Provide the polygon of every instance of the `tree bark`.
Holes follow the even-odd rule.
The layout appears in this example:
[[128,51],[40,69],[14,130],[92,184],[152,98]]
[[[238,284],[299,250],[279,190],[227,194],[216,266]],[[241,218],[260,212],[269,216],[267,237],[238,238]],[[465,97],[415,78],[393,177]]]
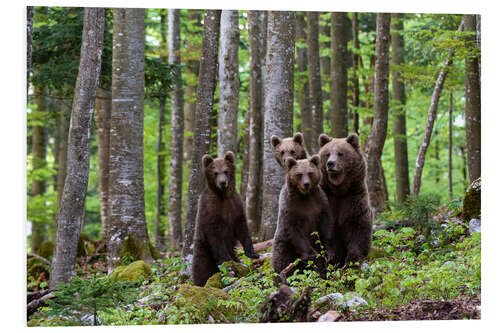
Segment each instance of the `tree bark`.
[[360,132],[359,125],[359,113],[358,109],[360,104],[360,98],[359,79],[358,68],[360,61],[360,47],[358,35],[359,30],[358,23],[358,13],[354,12],[353,14],[352,23],[353,47],[354,48],[353,55],[353,91],[352,104],[354,117],[353,122],[353,131],[359,136]]
[[405,106],[406,100],[404,80],[401,74],[400,66],[404,65],[404,38],[402,32],[404,27],[402,14],[391,14],[392,20],[392,64],[393,68],[392,73],[392,91],[394,114],[393,132],[395,161],[396,185],[396,202],[403,203],[410,193],[409,176],[408,157],[406,131],[406,117]]
[[[306,150],[310,155],[313,151],[313,147],[312,143],[313,139],[312,134],[312,118],[310,100],[310,92],[308,80],[308,66],[307,47],[300,47],[297,43],[296,48],[296,56],[298,81],[297,94],[301,118],[301,131],[304,137],[304,143]],[[298,12],[296,15],[296,30],[295,41],[298,43],[306,43],[307,41],[305,16],[303,12]]]
[[452,158],[453,154],[453,93],[450,89],[449,106],[449,110],[448,137],[448,181],[449,199],[452,200],[453,198],[453,162]]
[[60,112],[59,121],[57,127],[58,135],[57,164],[58,165],[57,172],[57,202],[59,208],[62,198],[67,172],[67,162],[68,146],[69,120],[71,116],[71,110],[66,104],[60,103]]
[[320,49],[326,49],[329,54],[320,57],[320,63],[322,78],[322,91],[323,101],[326,101],[329,97],[329,93],[327,87],[329,87],[330,81],[331,71],[330,67],[331,63],[330,55],[331,49],[331,43],[330,39],[331,33],[331,27],[330,23],[331,21],[329,15],[332,14],[323,11],[320,15],[319,35],[327,37],[328,40],[324,41],[320,43]]
[[193,138],[193,127],[194,123],[197,83],[199,71],[201,42],[198,42],[198,37],[202,28],[201,20],[202,14],[202,10],[187,10],[187,19],[190,24],[187,24],[185,33],[186,37],[185,58],[186,68],[185,117],[184,121],[185,125],[184,138],[184,161],[191,161]]
[[[444,64],[442,69],[439,74],[435,84],[429,108],[425,131],[417,156],[413,180],[412,195],[416,197],[418,196],[421,184],[421,180],[425,159],[426,152],[430,142],[434,122],[436,118],[439,100],[447,74],[451,67],[454,54],[454,49],[452,48],[449,53],[449,55]],[[463,31],[463,21],[462,21],[458,30]]]
[[238,51],[239,37],[238,14],[238,10],[222,10],[221,15],[220,42],[219,71],[219,102],[218,125],[218,141],[217,150],[218,156],[223,156],[228,151],[237,152],[237,142],[238,133],[237,129],[239,93],[239,74]]
[[201,160],[203,155],[209,152],[210,140],[210,129],[211,124],[210,119],[213,113],[214,95],[217,82],[218,52],[218,43],[220,24],[221,10],[206,10],[204,17],[204,26],[200,65],[197,88],[197,96],[195,112],[195,123],[193,141],[192,161],[190,170],[187,203],[187,210],[184,233],[184,240],[182,254],[184,262],[188,264],[188,275],[190,273],[193,251],[193,241],[198,199],[201,192],[204,186],[204,177],[202,171]]
[[309,89],[311,101],[310,100],[312,119],[312,124],[311,143],[309,144],[311,147],[310,154],[319,150],[317,139],[323,132],[323,103],[321,75],[319,51],[319,12],[307,12],[307,39],[308,73]]
[[481,176],[481,92],[480,81],[479,60],[480,56],[478,55],[479,49],[477,48],[476,15],[464,15],[464,31],[475,32],[476,34],[466,37],[466,45],[468,52],[466,59],[466,91],[465,95],[466,99],[465,108],[466,112],[466,131],[467,153],[467,162],[469,173],[469,181],[472,182]]
[[141,9],[120,9],[114,9],[113,37],[112,86],[112,103],[110,129],[109,218],[110,222],[109,235],[107,240],[108,260],[108,274],[120,263],[127,244],[133,243],[134,247],[138,249],[137,253],[130,253],[135,260],[142,259],[150,263],[152,259],[149,249],[149,241],[145,217],[143,163],[144,82],[145,10]]
[[75,88],[70,127],[68,150],[68,158],[67,177],[59,211],[56,241],[51,269],[50,288],[55,288],[58,283],[66,283],[75,273],[74,269],[78,242],[85,206],[85,198],[87,190],[89,169],[90,149],[90,134],[92,123],[92,119],[101,65],[105,12],[105,8],[85,8],[83,31],[79,70]]
[[385,199],[383,175],[381,157],[387,134],[388,109],[389,95],[388,89],[389,71],[390,22],[391,18],[390,14],[384,13],[377,13],[376,53],[375,68],[374,101],[374,115],[372,127],[368,139],[367,174],[367,182],[370,201],[372,208],[375,212],[379,212],[383,211]]
[[347,137],[348,133],[348,120],[347,97],[347,86],[348,80],[347,76],[348,60],[348,54],[347,47],[349,30],[347,13],[341,12],[333,12],[331,19],[331,82],[330,97],[331,101],[330,112],[330,118],[333,138],[340,138]]
[[183,109],[183,97],[181,67],[181,60],[179,55],[180,49],[180,11],[177,9],[169,9],[168,26],[168,63],[175,66],[174,73],[174,86],[171,95],[171,105],[172,109],[171,116],[171,131],[170,164],[169,201],[168,215],[170,239],[171,245],[175,248],[179,248],[182,241],[182,211],[183,149],[184,114]]
[[281,188],[284,182],[285,170],[274,160],[274,153],[270,140],[271,136],[275,135],[281,138],[292,136],[293,120],[293,112],[294,70],[293,66],[294,58],[295,12],[271,11],[268,20],[265,86],[264,121],[263,179],[264,179],[262,195],[263,204],[262,213],[262,222],[259,237],[260,241],[274,237],[278,212],[278,199]]
[[244,134],[242,140],[242,148],[240,154],[242,157],[241,178],[240,187],[240,196],[243,203],[247,202],[246,201],[246,192],[248,185],[249,156],[249,139],[250,131],[249,127],[250,123],[250,118],[248,110],[245,114],[244,121]]
[[[32,130],[32,136],[31,149],[33,172],[46,166],[46,148],[45,127],[41,125],[33,125]],[[40,246],[44,239],[45,235],[45,228],[41,221],[33,220],[32,218],[31,237],[31,251],[34,253],[38,253]],[[41,87],[35,87],[34,92],[34,102],[37,106],[35,113],[38,121],[44,121],[44,115],[46,112],[46,100],[44,94],[44,89]],[[46,185],[44,179],[36,179],[32,179],[30,195],[32,199],[45,193]]]
[[252,235],[257,235],[261,222],[261,216],[262,198],[261,200],[262,186],[263,143],[263,119],[264,97],[265,61],[266,51],[267,11],[248,11],[248,17],[250,64],[249,93],[248,110],[250,119],[249,148],[249,167],[248,184],[246,194],[246,210],[249,229]]
[[29,92],[29,82],[31,69],[32,59],[32,43],[33,37],[32,39],[33,31],[33,15],[34,7],[32,6],[27,6],[27,57],[26,90],[26,98],[28,98]]

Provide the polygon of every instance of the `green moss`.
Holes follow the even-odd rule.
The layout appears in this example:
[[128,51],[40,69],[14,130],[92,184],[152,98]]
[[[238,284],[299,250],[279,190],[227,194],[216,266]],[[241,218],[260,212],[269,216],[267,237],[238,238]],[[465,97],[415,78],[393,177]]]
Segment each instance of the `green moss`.
[[39,255],[47,259],[51,258],[53,256],[54,248],[54,243],[50,241],[46,241],[42,243],[39,250]]
[[38,258],[30,258],[27,262],[27,275],[28,281],[31,280],[37,280],[42,273],[44,273],[47,280],[50,276],[50,266],[45,263],[45,262]]
[[81,233],[79,239],[77,249],[77,257],[81,257],[89,255],[95,253],[95,247],[91,238],[86,234],[85,233]]
[[463,202],[462,219],[468,223],[472,218],[481,218],[481,177],[473,181],[467,190],[464,196]]
[[241,263],[240,263],[233,261],[228,261],[221,264],[229,271],[233,271],[236,275],[238,277],[243,277],[247,276],[250,272],[250,271],[249,267]]
[[374,246],[372,246],[369,251],[369,252],[367,256],[367,260],[374,259],[382,258],[383,257],[388,256],[388,253],[382,248]]
[[155,260],[159,259],[161,256],[159,251],[155,248],[151,242],[152,241],[148,241],[149,250],[152,257]]
[[222,280],[222,276],[220,272],[218,272],[210,277],[207,281],[205,285],[205,287],[217,288],[220,289],[224,288],[224,286]]
[[120,266],[116,267],[112,274],[108,277],[113,281],[118,282],[137,282],[150,276],[152,272],[151,268],[148,264],[141,260],[134,262],[127,266]]

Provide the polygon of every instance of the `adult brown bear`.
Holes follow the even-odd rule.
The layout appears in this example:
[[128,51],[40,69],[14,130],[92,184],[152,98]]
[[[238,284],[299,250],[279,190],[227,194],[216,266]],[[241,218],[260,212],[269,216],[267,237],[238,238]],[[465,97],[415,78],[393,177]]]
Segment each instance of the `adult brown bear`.
[[334,264],[341,266],[351,263],[360,262],[367,256],[371,245],[372,229],[372,212],[370,206],[366,183],[366,163],[360,150],[359,139],[356,134],[351,134],[345,138],[331,138],[322,133],[319,137],[321,168],[323,175],[321,187],[328,198],[332,216],[334,244]]
[[246,218],[242,202],[235,188],[235,155],[229,151],[224,157],[214,159],[208,155],[204,155],[202,159],[203,170],[206,180],[206,187],[199,198],[195,229],[192,274],[194,284],[198,286],[204,286],[208,278],[219,271],[217,266],[228,260],[238,260],[234,249],[237,239],[242,244],[246,255],[250,258],[255,258],[259,257],[254,251],[251,239],[248,231]]

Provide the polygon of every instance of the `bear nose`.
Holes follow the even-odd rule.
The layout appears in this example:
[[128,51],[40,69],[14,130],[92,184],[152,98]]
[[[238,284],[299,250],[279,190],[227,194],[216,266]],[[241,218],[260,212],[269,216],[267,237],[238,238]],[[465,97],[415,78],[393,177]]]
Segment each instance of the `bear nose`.
[[227,185],[227,181],[225,180],[221,180],[220,183],[221,186],[224,187]]
[[331,160],[329,160],[328,162],[327,160],[327,165],[328,169],[333,169],[335,165],[335,162]]
[[310,187],[310,183],[308,182],[304,182],[303,185],[305,189],[308,189]]

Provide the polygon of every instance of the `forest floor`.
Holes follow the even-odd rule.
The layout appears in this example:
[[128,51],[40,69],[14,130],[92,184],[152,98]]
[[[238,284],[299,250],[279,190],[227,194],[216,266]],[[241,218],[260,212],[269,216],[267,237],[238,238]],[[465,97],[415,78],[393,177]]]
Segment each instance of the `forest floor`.
[[[286,281],[294,293],[290,298],[292,303],[308,289],[307,308],[318,316],[328,313],[335,314],[328,321],[375,321],[398,320],[481,319],[481,234],[476,232],[471,233],[467,224],[459,219],[451,208],[442,207],[435,210],[425,224],[418,215],[413,221],[397,212],[390,212],[379,217],[375,224],[379,230],[374,232],[372,250],[365,263],[357,267],[328,270],[326,279],[321,279],[313,269],[293,273]],[[269,299],[280,289],[274,282],[276,277],[268,258],[254,263],[239,250],[242,263],[250,267],[249,272],[238,274],[235,269],[222,267],[216,284],[218,288],[208,287],[204,288],[194,287],[182,273],[185,269],[179,252],[162,252],[162,258],[156,260],[145,278],[117,287],[107,278],[104,258],[88,262],[88,257],[81,257],[77,266],[77,277],[68,287],[30,317],[29,326],[102,325],[188,324],[197,323],[254,323],[264,320]],[[46,274],[30,279],[28,293],[46,288]],[[275,321],[300,321],[295,315],[281,317]],[[267,245],[262,247],[261,255],[269,256],[270,249]],[[336,296],[336,301],[323,302],[326,296]],[[119,293],[109,291],[118,288]],[[79,295],[75,302],[75,292]]]

